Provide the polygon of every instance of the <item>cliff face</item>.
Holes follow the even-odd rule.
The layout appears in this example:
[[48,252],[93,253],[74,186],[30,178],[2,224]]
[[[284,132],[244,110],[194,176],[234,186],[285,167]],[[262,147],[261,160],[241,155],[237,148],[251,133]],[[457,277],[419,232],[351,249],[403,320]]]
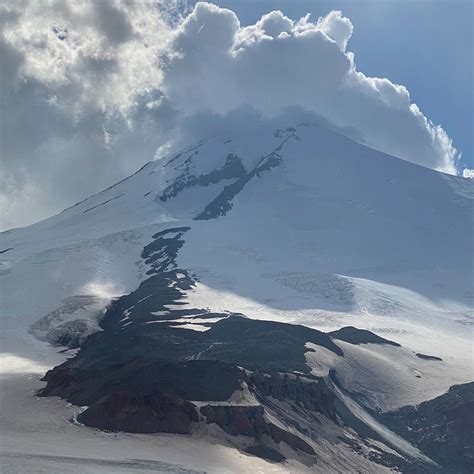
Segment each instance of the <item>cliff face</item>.
[[[102,330],[91,335],[83,342],[77,355],[45,374],[46,387],[40,392],[40,396],[59,396],[76,405],[89,407],[77,417],[82,424],[105,430],[133,432],[190,434],[201,427],[216,425],[224,432],[234,437],[236,445],[250,453],[274,460],[282,460],[291,452],[294,457],[304,457],[308,463],[316,462],[319,456],[316,451],[320,436],[332,436],[333,443],[342,443],[381,465],[406,468],[411,462],[391,454],[390,450],[399,446],[386,441],[368,421],[349,406],[335,386],[331,370],[326,375],[315,376],[307,362],[306,353],[310,351],[343,361],[345,354],[337,344],[340,334],[331,335],[306,327],[278,322],[257,320],[229,312],[217,313],[198,308],[181,308],[180,299],[196,283],[187,271],[173,267],[180,236],[187,230],[174,228],[155,235],[155,242],[147,246],[146,259],[152,259],[154,266],[149,276],[135,291],[112,302],[100,323]],[[350,328],[351,344],[369,343],[394,346],[391,342],[366,331]],[[411,463],[419,468],[426,461],[417,459]],[[378,440],[383,445],[373,446],[369,438]],[[198,331],[187,327],[200,327],[205,330]],[[238,439],[248,440],[242,444]]]
[[[146,324],[150,319],[157,320],[156,310],[177,302],[182,292],[193,284],[192,279],[184,269],[153,274],[135,291],[113,302],[108,309],[101,324],[103,330],[92,335],[84,342],[78,354],[45,374],[46,387],[40,392],[40,396],[60,396],[77,405],[88,407],[77,419],[86,425],[105,430],[149,433],[158,432],[189,434],[195,425],[216,425],[232,436],[243,436],[257,443],[250,451],[277,459],[283,455],[274,448],[284,443],[295,451],[315,457],[310,437],[291,414],[296,409],[302,410],[310,420],[322,415],[336,424],[335,394],[323,378],[313,376],[305,361],[306,343],[310,341],[339,357],[344,356],[341,350],[325,333],[300,326],[248,319],[242,315],[207,313],[203,310],[169,311],[161,324]],[[208,331],[200,332],[179,327],[182,317],[199,319],[209,326]],[[278,402],[288,407],[285,413],[277,408]],[[243,403],[232,401],[242,399],[245,395],[251,398]],[[164,243],[160,242],[156,251],[162,252]],[[123,325],[124,312],[130,325]]]
[[311,445],[300,437],[266,420],[264,406],[227,406],[209,405],[201,408],[201,413],[205,418],[207,423],[215,423],[226,432],[234,436],[241,435],[249,437],[258,442],[265,443],[265,436],[269,437],[275,444],[285,443],[296,451],[300,451],[309,455],[315,455],[315,452]]
[[[280,426],[271,421],[275,401],[302,409],[308,417],[325,416],[337,424],[337,416],[335,408],[335,395],[321,378],[277,372],[248,371],[232,364],[210,361],[172,362],[151,363],[141,367],[136,363],[115,366],[104,372],[67,367],[67,363],[48,372],[45,377],[48,385],[40,392],[40,396],[60,396],[77,405],[88,405],[87,409],[78,416],[78,421],[86,425],[104,430],[148,433],[161,432],[184,434],[192,433],[193,424],[214,424],[230,435],[247,437],[258,443],[257,453],[265,446],[270,449],[282,442],[297,451],[314,457],[315,452],[304,432],[299,430],[299,424],[288,415]],[[245,392],[253,399],[242,403],[232,401],[236,394]],[[161,381],[150,385],[150,380]],[[150,392],[152,385],[156,389]],[[202,401],[193,401],[195,397]],[[119,378],[124,377],[129,383]]]
[[78,417],[79,421],[89,426],[110,431],[122,431],[136,433],[154,433],[158,432],[182,434],[189,434],[191,422],[198,422],[198,415],[193,404],[175,396],[161,393],[155,393],[147,395],[132,393],[113,393],[100,399]]

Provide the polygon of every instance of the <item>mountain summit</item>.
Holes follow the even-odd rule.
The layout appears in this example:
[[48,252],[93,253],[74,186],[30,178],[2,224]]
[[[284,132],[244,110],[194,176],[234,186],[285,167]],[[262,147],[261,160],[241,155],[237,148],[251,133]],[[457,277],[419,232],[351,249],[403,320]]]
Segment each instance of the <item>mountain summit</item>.
[[[472,214],[473,184],[469,180],[444,174],[389,156],[321,127],[304,123],[281,130],[259,129],[245,135],[221,136],[204,140],[180,152],[148,163],[133,175],[42,222],[0,234],[0,277],[2,292],[2,351],[14,368],[2,384],[11,395],[27,373],[47,374],[34,387],[41,397],[59,396],[73,405],[62,410],[83,425],[113,432],[191,434],[204,452],[215,444],[246,456],[232,461],[236,471],[284,466],[298,472],[382,471],[423,472],[472,472],[473,452],[467,438],[473,426],[465,419],[473,402],[472,367]],[[30,393],[5,397],[5,444],[26,432],[41,444],[42,433],[19,414],[36,402]],[[77,457],[72,446],[93,432],[51,415],[45,425],[61,434],[65,452]],[[459,428],[454,438],[437,425],[434,409]],[[211,454],[207,461],[183,460],[187,468],[213,469]],[[166,450],[154,454],[161,459],[174,457]],[[104,441],[104,453],[112,447]]]

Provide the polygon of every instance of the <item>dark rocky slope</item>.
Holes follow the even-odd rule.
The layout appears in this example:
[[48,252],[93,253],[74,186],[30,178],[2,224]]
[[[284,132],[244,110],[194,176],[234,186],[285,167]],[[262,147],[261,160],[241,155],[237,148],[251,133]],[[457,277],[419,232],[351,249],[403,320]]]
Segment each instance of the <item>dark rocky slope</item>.
[[474,382],[451,387],[448,392],[434,399],[424,402],[417,406],[407,406],[395,411],[387,413],[383,416],[385,423],[396,432],[419,447],[426,454],[443,466],[444,472],[457,473],[474,473]]
[[[240,448],[275,461],[283,461],[282,442],[309,465],[317,460],[314,441],[321,435],[317,428],[324,420],[342,433],[352,433],[339,439],[358,453],[379,464],[401,469],[405,472],[433,472],[434,467],[418,460],[396,455],[383,445],[398,449],[377,434],[367,422],[354,416],[339,396],[334,384],[338,374],[322,377],[314,376],[306,362],[307,342],[331,351],[336,357],[345,357],[336,340],[359,344],[373,343],[399,345],[367,331],[349,327],[328,334],[302,326],[250,319],[238,313],[212,313],[206,309],[183,307],[184,294],[195,285],[193,276],[176,266],[176,257],[188,227],[165,229],[154,235],[154,240],[143,249],[142,257],[149,268],[149,277],[134,291],[112,302],[100,323],[102,330],[87,337],[76,356],[45,374],[46,387],[40,392],[40,396],[59,396],[76,405],[88,408],[77,417],[79,421],[89,426],[107,430],[150,433],[157,432],[189,434],[194,428],[214,424],[228,434],[249,440]],[[408,430],[408,426],[425,426],[427,417],[420,419],[420,412],[409,407],[385,416],[384,421],[402,436],[417,445],[430,456],[436,433],[435,419],[425,427],[433,440],[425,444],[426,436],[416,437],[417,429]],[[458,423],[464,434],[467,428],[462,418],[472,401],[462,393],[453,412],[444,403],[447,421]],[[446,455],[432,454],[442,464],[458,454],[455,447],[464,446],[458,435],[449,430],[450,441],[441,443]],[[195,331],[183,326],[196,319],[207,331]],[[239,393],[248,398],[239,401]]]
[[356,328],[355,327],[347,326],[335,331],[328,333],[333,338],[353,344],[366,344],[370,343],[377,344],[386,344],[391,345],[396,347],[400,347],[400,344],[381,337],[369,331]]
[[[162,321],[153,313],[171,303],[179,301],[181,288],[188,288],[191,283],[189,275],[180,269],[151,276],[134,292],[115,301],[108,310],[102,322],[103,331],[95,333],[86,340],[77,356],[48,372],[45,377],[48,385],[41,391],[41,396],[60,396],[77,405],[90,407],[78,417],[80,422],[102,429],[126,431],[190,433],[191,423],[199,421],[193,401],[210,402],[202,407],[200,413],[206,423],[214,423],[230,434],[249,436],[257,440],[268,437],[276,443],[283,441],[295,449],[308,454],[315,454],[310,445],[300,437],[275,425],[266,419],[263,404],[267,398],[292,402],[330,417],[336,422],[334,399],[324,380],[313,376],[305,362],[305,342],[312,342],[325,347],[341,357],[343,353],[326,334],[303,327],[249,319],[240,315],[208,313],[198,310],[193,311],[201,318],[225,317],[211,326],[207,332],[199,332],[178,327],[183,312],[178,309]],[[259,402],[249,406],[220,406],[215,403],[227,401],[236,390],[240,390],[244,382]],[[184,314],[188,319],[192,314],[187,310]]]

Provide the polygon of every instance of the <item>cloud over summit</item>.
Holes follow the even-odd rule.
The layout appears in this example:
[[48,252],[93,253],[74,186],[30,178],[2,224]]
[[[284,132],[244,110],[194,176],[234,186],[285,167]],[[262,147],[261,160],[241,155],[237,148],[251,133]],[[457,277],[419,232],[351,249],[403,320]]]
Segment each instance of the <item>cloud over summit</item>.
[[177,53],[164,77],[163,90],[174,105],[186,115],[206,109],[224,114],[243,105],[251,106],[270,117],[289,107],[299,106],[315,113],[337,126],[354,130],[357,139],[372,147],[415,163],[451,173],[455,172],[456,151],[442,128],[431,123],[411,101],[408,89],[385,78],[369,77],[357,70],[354,55],[346,51],[353,29],[352,23],[337,10],[314,22],[307,16],[294,22],[278,10],[265,15],[254,25],[242,27],[235,13],[204,3],[198,3],[193,11],[174,33],[173,47]]
[[350,46],[353,24],[337,10],[315,21],[308,16],[294,21],[279,11],[269,12],[253,25],[242,26],[235,13],[208,3],[199,3],[188,13],[179,0],[170,0],[159,3],[118,0],[89,1],[57,0],[20,0],[8,6],[1,6],[2,31],[0,35],[1,125],[0,201],[2,228],[25,224],[59,210],[122,177],[153,157],[157,148],[166,148],[186,137],[197,117],[212,117],[204,128],[209,131],[227,121],[239,127],[236,111],[246,109],[261,120],[272,120],[284,113],[291,118],[291,110],[298,110],[328,123],[367,145],[415,163],[455,174],[457,153],[444,130],[430,121],[411,100],[407,89],[384,78],[368,77],[358,70]]

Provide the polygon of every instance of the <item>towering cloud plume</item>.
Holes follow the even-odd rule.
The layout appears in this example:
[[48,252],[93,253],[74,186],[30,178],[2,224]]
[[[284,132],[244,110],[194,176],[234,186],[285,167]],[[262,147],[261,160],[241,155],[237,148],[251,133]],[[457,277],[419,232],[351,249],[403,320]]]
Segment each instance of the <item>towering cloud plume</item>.
[[307,16],[295,22],[277,10],[265,15],[254,25],[242,27],[233,12],[200,2],[174,33],[172,46],[176,53],[163,82],[163,89],[175,107],[188,114],[207,109],[224,114],[244,104],[252,106],[266,115],[271,116],[290,106],[299,106],[315,113],[337,126],[352,129],[356,138],[372,147],[412,162],[454,174],[456,152],[444,130],[430,122],[410,100],[409,91],[403,86],[394,84],[387,79],[368,77],[357,70],[354,55],[346,50],[353,28],[349,19],[334,11],[313,23]]

